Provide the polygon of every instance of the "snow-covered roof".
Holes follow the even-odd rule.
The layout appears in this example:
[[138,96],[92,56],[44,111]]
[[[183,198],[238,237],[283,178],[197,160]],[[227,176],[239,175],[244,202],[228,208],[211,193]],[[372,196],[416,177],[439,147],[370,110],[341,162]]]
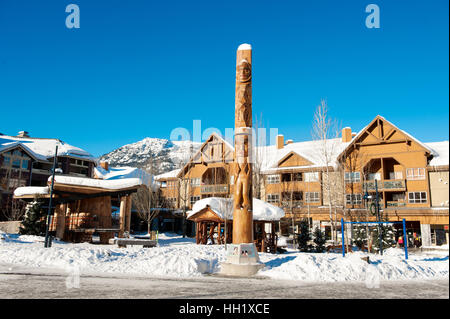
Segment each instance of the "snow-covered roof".
[[121,180],[131,178],[138,178],[142,180],[143,184],[150,186],[152,183],[152,176],[143,170],[138,168],[125,166],[126,167],[109,167],[107,171],[102,166],[98,166],[94,168],[94,172],[97,177],[104,180]]
[[172,178],[176,178],[180,171],[180,169],[176,169],[159,175],[156,175],[155,178],[156,181],[161,180]]
[[429,161],[429,166],[442,166],[449,165],[449,141],[441,141],[443,142],[439,142],[423,143],[426,145],[432,150],[433,158]]
[[[290,153],[294,153],[311,162],[311,165],[300,167],[303,168],[314,168],[326,166],[327,164],[331,166],[336,166],[338,156],[351,142],[342,142],[342,138],[328,139],[325,144],[323,141],[309,141],[286,144],[283,148],[277,149],[276,145],[257,147],[255,150],[258,161],[261,161],[261,170],[266,173],[271,172],[277,169],[288,169],[287,167],[277,168],[280,161]],[[329,156],[329,163],[326,163],[324,155],[325,150]],[[290,168],[300,168],[296,166]]]
[[25,187],[19,187],[14,190],[14,196],[20,197],[18,196],[35,195],[44,195],[49,194],[49,187],[47,186],[42,187],[32,186],[29,186]]
[[[233,198],[208,197],[197,201],[193,204],[192,210],[187,212],[187,216],[188,218],[192,216],[208,206],[215,213],[222,219],[233,219]],[[279,220],[285,216],[284,210],[280,208],[258,199],[253,198],[253,219],[256,220],[272,221]]]
[[86,151],[80,148],[71,145],[57,139],[37,138],[26,138],[4,135],[0,135],[0,152],[3,149],[10,148],[19,144],[23,147],[34,157],[38,160],[46,160],[54,156],[56,145],[58,145],[58,156],[69,156],[81,159],[94,161],[96,158]]
[[[108,180],[97,179],[82,177],[77,177],[62,175],[55,175],[55,183],[68,185],[79,186],[92,187],[113,190],[127,188],[142,185],[143,181],[139,178],[127,178]],[[52,177],[50,176],[48,180],[50,183]]]

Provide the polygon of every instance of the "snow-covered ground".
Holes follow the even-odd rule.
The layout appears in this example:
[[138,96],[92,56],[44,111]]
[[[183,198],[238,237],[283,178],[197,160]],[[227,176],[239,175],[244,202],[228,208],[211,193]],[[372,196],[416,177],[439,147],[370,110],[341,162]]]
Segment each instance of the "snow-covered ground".
[[[220,262],[225,261],[225,251],[223,245],[196,245],[194,240],[169,233],[160,234],[157,248],[142,248],[142,246],[130,246],[126,248],[118,248],[112,245],[74,244],[55,241],[51,248],[43,248],[43,237],[0,233],[0,264],[10,264],[25,267],[57,268],[66,269],[76,266],[84,273],[135,274],[141,276],[156,276],[185,278],[202,276],[204,270],[215,272],[220,271]],[[409,259],[405,261],[403,250],[393,248],[386,251],[384,256],[369,254],[371,263],[368,264],[360,258],[368,254],[359,252],[349,254],[344,257],[337,253],[302,253],[292,250],[282,254],[260,254],[260,258],[267,266],[258,274],[274,279],[295,280],[318,282],[353,281],[366,281],[369,275],[380,280],[439,279],[449,279],[448,249],[410,254]]]

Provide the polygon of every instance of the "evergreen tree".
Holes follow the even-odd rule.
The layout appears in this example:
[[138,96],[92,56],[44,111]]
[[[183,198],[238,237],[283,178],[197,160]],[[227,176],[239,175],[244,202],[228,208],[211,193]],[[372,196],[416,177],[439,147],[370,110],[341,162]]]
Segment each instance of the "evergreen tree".
[[396,245],[394,229],[392,225],[383,224],[379,226],[381,227],[374,227],[372,234],[373,249],[378,252],[380,247],[379,240],[379,230],[381,230],[382,244],[383,251]]
[[321,253],[325,250],[325,246],[326,240],[324,232],[321,231],[319,227],[316,227],[314,231],[314,240],[313,240],[316,245],[315,250],[317,251],[315,252]]
[[298,249],[303,252],[305,252],[309,251],[311,247],[308,243],[309,240],[311,240],[311,235],[309,227],[308,222],[306,219],[302,219],[300,223],[300,232],[297,238],[298,240]]
[[365,225],[356,225],[354,229],[354,234],[352,240],[352,244],[357,246],[361,251],[365,245],[366,247],[367,245],[367,240],[368,238]]
[[35,200],[27,205],[24,219],[20,227],[19,232],[20,234],[44,236],[45,232],[46,221],[45,216],[46,216],[44,211],[41,207],[43,203],[36,198]]

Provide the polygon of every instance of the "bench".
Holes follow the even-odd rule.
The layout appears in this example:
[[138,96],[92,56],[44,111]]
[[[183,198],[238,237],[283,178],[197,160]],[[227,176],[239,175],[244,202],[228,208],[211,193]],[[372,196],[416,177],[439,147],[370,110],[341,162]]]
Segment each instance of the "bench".
[[110,240],[110,243],[115,244],[117,244],[119,248],[126,248],[128,244],[129,245],[141,245],[145,248],[149,248],[157,246],[156,245],[156,240],[145,239],[127,238],[116,238]]

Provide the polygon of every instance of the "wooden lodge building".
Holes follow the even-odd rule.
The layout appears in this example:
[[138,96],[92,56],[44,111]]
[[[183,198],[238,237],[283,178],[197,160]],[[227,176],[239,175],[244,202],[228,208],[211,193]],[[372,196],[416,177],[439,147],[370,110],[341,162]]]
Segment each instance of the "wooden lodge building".
[[28,132],[22,131],[16,136],[9,136],[0,134],[0,221],[5,220],[11,209],[13,192],[17,187],[30,186],[46,186],[48,178],[51,174],[55,149],[58,144],[57,164],[62,174],[71,176],[84,177],[92,177],[95,165],[95,158],[89,153],[81,149],[68,144],[58,139],[38,138],[30,137]]
[[[259,198],[284,209],[286,215],[276,224],[276,231],[283,236],[292,232],[293,222],[296,232],[300,220],[307,217],[312,227],[322,227],[329,240],[333,237],[340,239],[340,220],[352,221],[374,221],[375,217],[367,209],[375,197],[375,180],[378,188],[382,213],[389,221],[401,221],[404,217],[407,222],[407,233],[419,235],[423,246],[448,244],[449,206],[449,142],[423,143],[382,117],[378,115],[358,133],[353,133],[349,127],[342,129],[342,137],[323,141],[294,142],[288,139],[285,144],[283,135],[278,135],[276,145],[255,148],[254,181],[254,192]],[[174,209],[190,210],[196,201],[209,197],[230,197],[233,192],[233,146],[216,134],[212,134],[183,168],[154,177],[160,184],[162,195],[171,202]]]

